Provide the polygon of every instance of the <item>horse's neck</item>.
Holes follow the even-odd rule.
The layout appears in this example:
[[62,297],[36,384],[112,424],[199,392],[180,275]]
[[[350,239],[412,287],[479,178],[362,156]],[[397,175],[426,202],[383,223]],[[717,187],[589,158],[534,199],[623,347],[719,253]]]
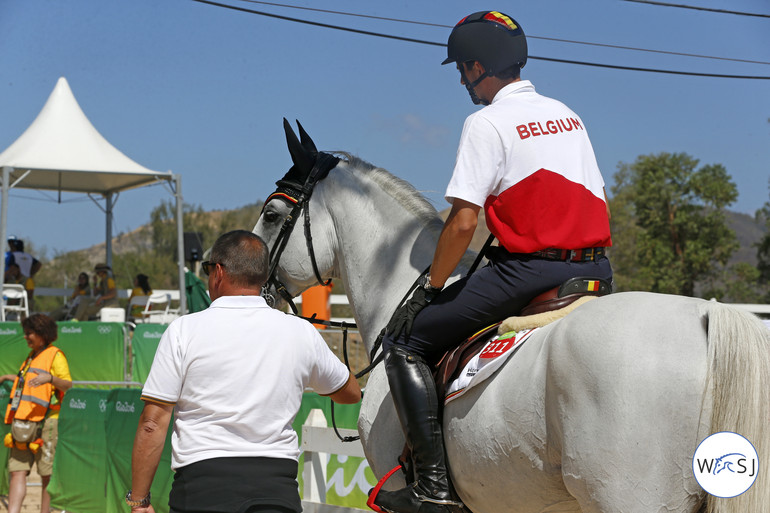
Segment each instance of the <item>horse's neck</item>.
[[[354,173],[344,173],[324,180],[324,192],[336,196],[324,198],[332,217],[337,238],[336,245],[336,256],[338,273],[344,284],[363,340],[369,349],[380,330],[386,325],[393,312],[421,272],[430,265],[440,231],[440,224],[435,221],[427,224],[405,209],[400,203],[365,176],[359,176]],[[343,180],[356,180],[352,187],[347,181],[344,185],[333,182]]]

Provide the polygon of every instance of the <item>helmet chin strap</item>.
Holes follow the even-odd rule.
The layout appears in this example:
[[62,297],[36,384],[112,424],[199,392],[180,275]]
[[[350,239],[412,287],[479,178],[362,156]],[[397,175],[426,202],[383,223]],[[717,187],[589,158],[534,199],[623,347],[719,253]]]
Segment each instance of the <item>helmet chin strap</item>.
[[460,65],[460,71],[463,82],[471,98],[472,102],[476,105],[482,104],[483,105],[489,105],[489,102],[480,98],[475,91],[475,87],[488,76],[491,76],[488,71],[484,71],[475,81],[471,82],[467,79],[467,77],[465,73],[464,66]]

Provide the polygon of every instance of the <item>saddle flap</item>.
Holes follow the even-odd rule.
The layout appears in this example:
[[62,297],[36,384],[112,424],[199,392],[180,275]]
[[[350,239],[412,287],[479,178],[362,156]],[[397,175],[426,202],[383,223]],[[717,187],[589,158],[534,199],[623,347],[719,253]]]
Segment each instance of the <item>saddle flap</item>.
[[497,329],[501,323],[497,323],[476,333],[454,349],[446,353],[439,363],[434,373],[438,397],[443,398],[449,383],[454,380],[471,359],[480,351],[489,339],[497,334]]

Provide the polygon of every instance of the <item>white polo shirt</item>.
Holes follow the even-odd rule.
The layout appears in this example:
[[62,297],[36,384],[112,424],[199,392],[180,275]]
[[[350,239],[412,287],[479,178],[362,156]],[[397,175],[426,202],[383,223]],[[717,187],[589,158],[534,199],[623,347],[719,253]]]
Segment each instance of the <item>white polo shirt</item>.
[[498,92],[490,105],[472,114],[466,119],[458,148],[455,168],[445,195],[448,201],[459,198],[484,208],[489,228],[509,251],[526,253],[548,248],[574,249],[610,245],[609,224],[603,192],[604,182],[598,167],[583,121],[570,109],[556,100],[539,95],[530,81],[519,81],[507,85]]
[[330,350],[315,328],[308,322],[272,309],[258,296],[226,296],[216,299],[206,310],[181,317],[170,324],[161,339],[141,397],[152,401],[175,404],[172,443],[172,468],[178,468],[202,460],[220,457],[265,457],[297,459],[299,454],[297,436],[291,425],[300,407],[303,392],[307,387],[326,396],[345,386],[349,376],[349,370]]

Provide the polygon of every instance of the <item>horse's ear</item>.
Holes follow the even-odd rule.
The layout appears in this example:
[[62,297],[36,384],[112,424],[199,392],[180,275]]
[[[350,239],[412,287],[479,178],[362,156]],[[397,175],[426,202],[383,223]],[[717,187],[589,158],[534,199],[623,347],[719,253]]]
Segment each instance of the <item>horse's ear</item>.
[[301,144],[309,153],[313,155],[317,155],[318,151],[313,141],[304,129],[300,122],[296,120],[299,129],[300,135]]
[[290,124],[284,117],[283,121],[287,144],[294,166],[297,170],[304,171],[312,168],[314,155],[310,155],[309,153],[302,143],[301,143],[292,129]]

